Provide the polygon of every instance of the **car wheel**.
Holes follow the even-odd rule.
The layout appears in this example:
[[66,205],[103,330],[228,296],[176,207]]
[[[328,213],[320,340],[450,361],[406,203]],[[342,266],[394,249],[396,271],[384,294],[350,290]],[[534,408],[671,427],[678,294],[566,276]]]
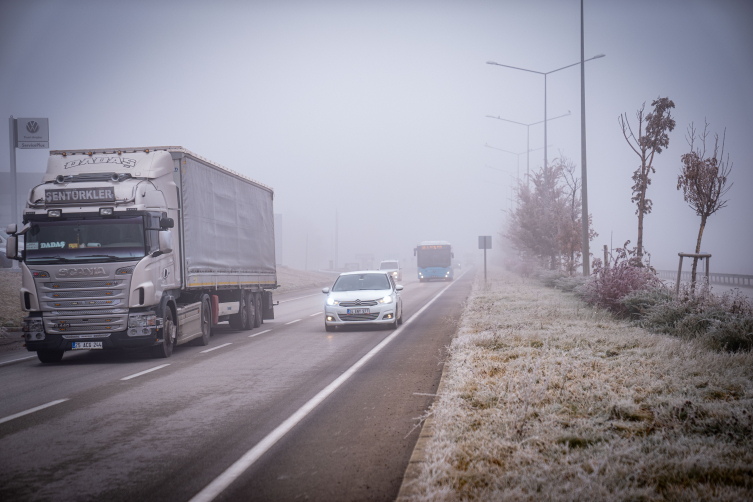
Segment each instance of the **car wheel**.
[[200,321],[201,325],[202,336],[194,340],[194,345],[205,346],[209,343],[211,335],[211,309],[208,295],[203,295],[201,301]]
[[60,350],[38,350],[37,353],[38,359],[43,363],[54,363],[59,362],[63,359],[64,351]]
[[167,306],[165,313],[164,324],[162,330],[162,342],[152,347],[152,353],[155,358],[169,358],[173,352],[177,330],[173,320],[172,310]]

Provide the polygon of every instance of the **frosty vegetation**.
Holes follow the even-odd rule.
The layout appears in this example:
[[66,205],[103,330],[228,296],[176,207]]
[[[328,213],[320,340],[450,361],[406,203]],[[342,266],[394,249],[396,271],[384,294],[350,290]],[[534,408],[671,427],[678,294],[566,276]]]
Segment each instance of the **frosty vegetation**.
[[617,319],[607,310],[587,306],[578,297],[501,270],[492,270],[488,287],[477,281],[449,353],[439,397],[431,411],[434,435],[427,448],[427,458],[410,499],[426,501],[485,500],[750,500],[753,496],[753,354],[748,351],[714,351],[698,340],[648,332],[628,319]]

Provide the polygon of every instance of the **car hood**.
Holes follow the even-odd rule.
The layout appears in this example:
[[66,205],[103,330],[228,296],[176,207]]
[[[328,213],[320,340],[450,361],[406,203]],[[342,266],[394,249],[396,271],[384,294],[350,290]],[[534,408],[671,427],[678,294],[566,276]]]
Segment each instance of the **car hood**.
[[368,300],[377,300],[393,293],[391,289],[386,290],[364,290],[354,291],[334,292],[330,292],[329,296],[336,300],[341,301]]

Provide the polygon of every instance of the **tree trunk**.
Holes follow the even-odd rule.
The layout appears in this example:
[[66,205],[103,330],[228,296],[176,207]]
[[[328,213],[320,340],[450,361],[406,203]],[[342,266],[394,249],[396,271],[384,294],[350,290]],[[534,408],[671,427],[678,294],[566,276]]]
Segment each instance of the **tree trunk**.
[[639,203],[638,225],[637,250],[637,256],[642,264],[643,248],[643,223],[644,213],[643,204],[644,194],[642,194]]
[[[702,218],[696,245],[695,250],[696,254],[700,253],[701,244],[703,232],[705,228],[706,218],[705,214]],[[693,294],[695,290],[696,280],[696,275],[698,260],[696,256],[693,261],[692,271],[691,276],[691,291]]]

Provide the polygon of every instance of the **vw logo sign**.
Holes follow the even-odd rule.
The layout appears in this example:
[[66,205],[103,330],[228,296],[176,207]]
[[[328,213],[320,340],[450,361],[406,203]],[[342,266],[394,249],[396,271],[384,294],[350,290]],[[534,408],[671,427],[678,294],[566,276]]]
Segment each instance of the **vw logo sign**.
[[26,125],[26,128],[29,133],[35,133],[39,130],[39,126],[37,122],[33,121],[29,121]]

